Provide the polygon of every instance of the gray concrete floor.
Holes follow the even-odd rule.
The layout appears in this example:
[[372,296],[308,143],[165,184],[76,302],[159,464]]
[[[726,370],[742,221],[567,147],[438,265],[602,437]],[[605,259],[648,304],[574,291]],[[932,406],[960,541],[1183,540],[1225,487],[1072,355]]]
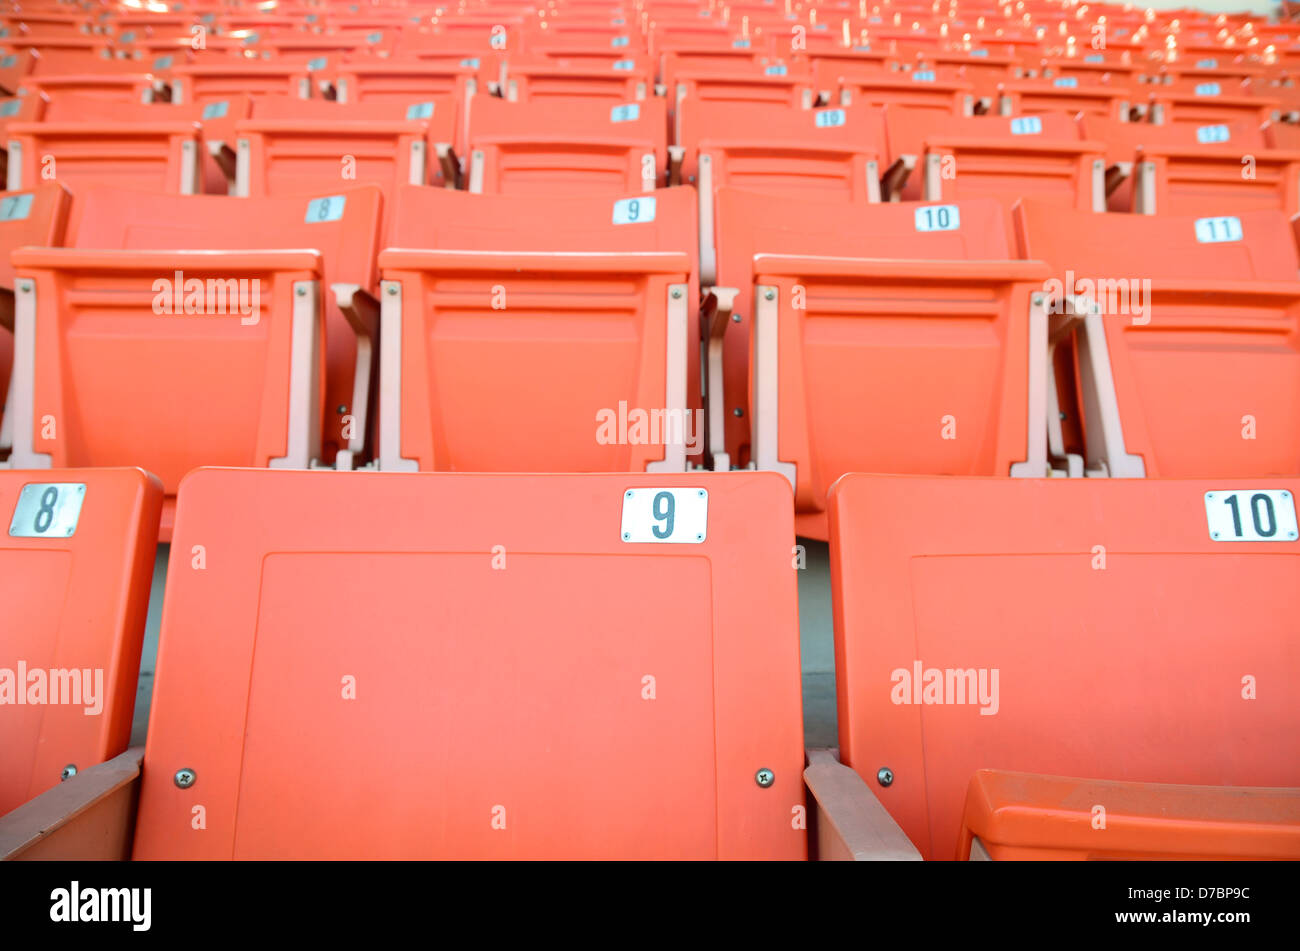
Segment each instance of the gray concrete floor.
[[[828,546],[823,542],[800,538],[798,542],[805,547],[806,565],[798,573],[800,627],[805,745],[809,747],[826,747],[837,746],[834,664]],[[157,656],[163,589],[170,546],[160,544],[156,558],[132,729],[131,745],[141,745],[145,742]]]

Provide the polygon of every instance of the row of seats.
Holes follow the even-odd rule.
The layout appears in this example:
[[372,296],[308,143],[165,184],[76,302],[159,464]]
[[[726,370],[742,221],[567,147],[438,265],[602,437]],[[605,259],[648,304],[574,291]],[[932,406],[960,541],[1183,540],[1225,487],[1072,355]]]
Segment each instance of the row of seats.
[[[841,758],[858,773],[850,812],[833,813],[832,774],[803,773],[798,626],[789,485],[771,473],[596,475],[348,474],[205,468],[181,485],[147,746],[124,754],[162,486],[141,470],[66,470],[0,473],[0,511],[14,526],[0,542],[0,587],[19,622],[28,670],[107,671],[100,716],[85,716],[86,697],[1,709],[0,854],[158,859],[676,858],[797,859],[819,854],[831,820],[874,830],[897,823],[907,839],[871,841],[873,858],[1300,858],[1300,789],[1296,750],[1295,553],[1259,539],[1229,546],[1206,530],[1222,495],[1296,538],[1294,502],[1265,510],[1255,482],[1007,480],[847,475],[831,492],[831,547]],[[73,773],[58,812],[30,800]],[[86,809],[139,786],[139,807]],[[1300,479],[1271,479],[1276,501],[1300,491]],[[671,612],[653,592],[673,591]]]
[[[1267,476],[1300,473],[1300,264],[1290,223],[1279,211],[1248,211],[1221,217],[1095,215],[1025,200],[1009,213],[992,199],[852,206],[721,186],[708,216],[697,213],[694,189],[678,187],[626,198],[479,195],[410,185],[400,186],[387,247],[380,240],[384,201],[374,185],[308,199],[154,195],[95,188],[71,206],[59,185],[0,196],[0,238],[11,251],[16,356],[3,428],[15,467],[139,465],[157,474],[172,497],[183,474],[198,465],[330,466],[433,471],[685,471],[689,464],[780,470],[795,488],[801,532],[824,538],[827,489],[849,471],[976,475]],[[717,239],[717,254],[695,255],[697,220]],[[673,422],[638,430],[630,413],[654,409]]]

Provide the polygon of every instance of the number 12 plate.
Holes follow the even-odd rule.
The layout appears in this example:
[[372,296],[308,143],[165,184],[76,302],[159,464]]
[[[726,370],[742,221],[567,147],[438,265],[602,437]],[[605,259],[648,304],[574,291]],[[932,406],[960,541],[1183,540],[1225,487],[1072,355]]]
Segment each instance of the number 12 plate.
[[1292,493],[1284,490],[1226,490],[1204,493],[1209,534],[1214,541],[1225,542],[1295,542],[1300,535],[1297,525],[1297,516]]
[[704,542],[707,536],[708,492],[701,488],[640,488],[624,490],[621,523],[621,539],[629,543],[667,543],[698,544]]

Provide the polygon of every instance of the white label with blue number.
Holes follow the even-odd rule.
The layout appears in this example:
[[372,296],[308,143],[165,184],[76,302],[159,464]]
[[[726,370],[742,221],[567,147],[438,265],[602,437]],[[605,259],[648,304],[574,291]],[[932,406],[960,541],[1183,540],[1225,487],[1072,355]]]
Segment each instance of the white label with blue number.
[[770,65],[765,68],[765,75],[772,76],[787,76],[787,66],[783,64],[778,64],[776,65]]
[[651,222],[655,220],[656,202],[655,197],[642,197],[616,201],[613,207],[613,224],[619,225]]
[[1205,493],[1204,498],[1208,528],[1211,539],[1220,542],[1295,542],[1300,536],[1293,496],[1288,490],[1225,490]]
[[1057,88],[1078,88],[1078,81],[1077,77],[1059,77],[1054,79],[1053,86]]
[[611,47],[625,47],[629,45],[629,38],[626,36],[617,36],[612,38],[611,43]]
[[747,39],[734,39],[732,45],[732,47],[736,49],[746,49],[750,48],[750,41]]
[[707,538],[708,492],[704,488],[639,488],[624,490],[620,532],[623,543],[663,543],[702,544]]
[[639,104],[633,103],[616,106],[612,109],[610,121],[614,123],[631,121],[635,121],[639,119]]
[[467,68],[478,69],[480,65],[480,62],[479,58],[464,58],[459,63],[460,67]]
[[415,103],[409,106],[406,112],[406,119],[410,120],[425,119],[432,118],[434,111],[434,102],[423,102],[421,103]]
[[314,199],[308,204],[305,222],[310,223],[333,222],[341,219],[344,209],[346,197],[340,195]]
[[822,128],[837,127],[846,125],[847,118],[844,109],[833,109],[820,111],[815,113],[815,127]]
[[166,70],[172,68],[174,60],[171,55],[157,57],[153,62],[153,69],[158,70]]
[[24,486],[19,495],[9,530],[10,537],[47,538],[66,538],[75,534],[86,491],[86,485],[78,483],[32,483]]
[[201,115],[202,120],[206,120],[224,118],[228,113],[229,102],[224,101],[207,103],[203,109]]
[[1205,69],[1216,69],[1218,66],[1217,59],[1209,58],[1211,59],[1205,59],[1199,60],[1196,64],[1196,68]]
[[34,198],[33,193],[7,196],[0,201],[0,221],[13,221],[24,220],[29,216]]
[[1194,223],[1195,234],[1199,243],[1217,243],[1241,241],[1243,237],[1243,229],[1239,218],[1233,216],[1198,218]]
[[1040,134],[1042,131],[1042,125],[1041,118],[1037,116],[1028,116],[1011,119],[1010,128],[1011,133],[1017,135]]
[[308,61],[306,68],[308,72],[314,72],[322,70],[326,67],[328,62],[326,58],[322,57],[317,57]]
[[1225,143],[1230,140],[1230,128],[1226,125],[1199,126],[1195,133],[1199,144],[1212,144]]
[[1195,90],[1195,96],[1217,96],[1221,95],[1220,84],[1211,82],[1213,83],[1204,83],[1196,85]]
[[18,114],[22,104],[22,99],[18,98],[14,98],[0,102],[0,117],[11,117]]
[[619,60],[613,63],[613,69],[616,71],[632,71],[635,67],[635,60],[626,59],[624,60]]
[[1090,54],[1084,57],[1083,62],[1090,64],[1097,64],[1104,63],[1104,56],[1101,54]]
[[915,211],[915,229],[919,232],[946,231],[955,231],[960,229],[960,221],[959,208],[954,205],[938,205],[932,206],[918,207]]
[[930,70],[919,70],[912,73],[912,80],[919,82],[935,82],[935,73]]

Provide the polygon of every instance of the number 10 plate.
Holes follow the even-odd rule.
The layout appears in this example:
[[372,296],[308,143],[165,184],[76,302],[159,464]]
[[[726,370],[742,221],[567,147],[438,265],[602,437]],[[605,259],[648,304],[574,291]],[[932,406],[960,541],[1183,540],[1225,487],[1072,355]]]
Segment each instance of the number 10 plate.
[[1293,494],[1285,490],[1226,490],[1204,493],[1209,535],[1215,542],[1295,542],[1300,537]]

